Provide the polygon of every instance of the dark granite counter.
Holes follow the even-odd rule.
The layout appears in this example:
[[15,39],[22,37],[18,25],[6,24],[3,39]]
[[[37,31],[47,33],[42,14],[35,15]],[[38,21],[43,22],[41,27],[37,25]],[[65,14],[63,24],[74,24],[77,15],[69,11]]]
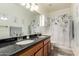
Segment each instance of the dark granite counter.
[[[44,39],[51,37],[49,36],[39,36],[39,38],[31,38],[28,40],[32,39],[30,40],[34,40],[34,42],[24,45],[18,45],[16,44],[17,40],[15,41],[8,42],[1,44],[0,45],[0,56],[8,56],[13,55],[18,52],[26,48],[26,49],[34,45],[43,40],[46,40]],[[24,40],[26,40],[25,38]]]

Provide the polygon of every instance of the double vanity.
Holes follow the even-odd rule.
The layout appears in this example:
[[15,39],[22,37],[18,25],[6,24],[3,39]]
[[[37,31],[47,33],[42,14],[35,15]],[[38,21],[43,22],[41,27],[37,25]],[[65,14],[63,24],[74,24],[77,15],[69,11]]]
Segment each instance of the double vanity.
[[[36,37],[32,37],[28,39],[25,38],[25,36],[22,36],[23,40],[18,41],[17,38],[17,37],[13,38],[9,38],[5,40],[7,41],[3,40],[6,42],[1,43],[0,46],[0,56],[46,56],[50,55],[51,47],[50,40],[50,36],[44,35]],[[10,40],[10,41],[9,42],[9,40]],[[0,42],[1,42],[1,41],[0,40]]]

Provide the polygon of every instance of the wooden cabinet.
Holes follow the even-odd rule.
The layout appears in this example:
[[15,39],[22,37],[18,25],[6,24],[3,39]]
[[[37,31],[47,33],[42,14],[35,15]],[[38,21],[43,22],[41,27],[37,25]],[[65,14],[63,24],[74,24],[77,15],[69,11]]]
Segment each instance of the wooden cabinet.
[[50,39],[46,39],[46,40],[41,41],[38,43],[32,46],[27,49],[27,48],[15,54],[15,55],[20,56],[47,56],[50,52],[51,47],[50,44]]
[[52,53],[51,52],[51,44],[49,40],[48,45],[48,54]]
[[43,48],[42,48],[34,55],[37,56],[43,56]]
[[32,49],[28,50],[25,50],[21,51],[18,53],[15,54],[18,56],[34,56],[34,50]]
[[34,55],[39,49],[43,47],[43,42],[39,42],[39,43],[33,46],[27,50],[27,49],[21,51],[17,53],[16,54],[16,55],[23,56],[34,56]]
[[45,56],[49,55],[51,50],[50,39],[48,39],[44,41],[44,56]]
[[44,45],[46,45],[50,40],[51,39],[47,39],[44,41]]
[[47,56],[48,55],[48,51],[47,48],[48,50],[48,45],[46,44],[44,47],[44,56]]

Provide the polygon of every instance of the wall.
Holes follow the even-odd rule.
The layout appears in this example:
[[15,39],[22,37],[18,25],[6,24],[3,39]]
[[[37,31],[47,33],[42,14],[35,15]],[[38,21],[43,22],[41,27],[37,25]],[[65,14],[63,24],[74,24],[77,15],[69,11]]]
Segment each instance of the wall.
[[[0,20],[0,26],[8,26],[7,30],[6,35],[9,36],[9,26],[11,26],[22,27],[23,34],[26,35],[24,34],[29,34],[29,30],[28,27],[30,23],[33,19],[36,19],[36,16],[39,14],[35,13],[34,13],[28,10],[21,6],[17,4],[9,3],[1,3],[0,6],[0,14],[4,14],[8,16],[9,18],[9,20],[4,21]],[[16,20],[16,21],[15,22],[15,20]],[[1,31],[0,30],[0,32],[1,32]],[[3,34],[3,36],[4,36],[4,35]]]
[[64,8],[66,9],[57,10],[55,11],[50,13],[50,16],[53,16],[62,14],[66,13],[71,14],[71,8]]
[[72,5],[72,12],[74,24],[74,36],[75,34],[72,46],[72,48],[74,55],[79,55],[79,4],[77,3],[76,3]]
[[[57,45],[59,47],[65,48],[66,49],[70,49],[71,42],[68,41],[72,39],[69,39],[69,32],[70,28],[69,30],[70,25],[69,24],[70,24],[70,20],[69,17],[72,16],[71,13],[71,8],[67,8],[65,9],[58,10],[54,12],[51,12],[50,17],[51,15],[51,26],[50,30],[51,34],[50,32],[51,36],[51,41],[53,44],[54,42],[56,46]],[[65,13],[67,16],[68,17],[64,18],[63,19],[68,21],[68,23],[66,26],[68,27],[65,28],[64,20],[63,22],[62,19],[62,18]],[[57,25],[54,24],[57,23]],[[59,22],[58,23],[58,21],[59,21]]]

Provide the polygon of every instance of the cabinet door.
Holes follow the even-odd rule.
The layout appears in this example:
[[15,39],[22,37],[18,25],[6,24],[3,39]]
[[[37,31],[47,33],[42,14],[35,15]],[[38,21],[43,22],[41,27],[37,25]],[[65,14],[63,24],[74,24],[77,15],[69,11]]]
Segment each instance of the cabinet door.
[[34,50],[32,48],[27,51],[27,49],[24,50],[15,54],[18,56],[34,56]]
[[51,44],[52,43],[48,42],[48,54],[50,54],[51,50]]
[[43,56],[43,48],[42,48],[34,55],[37,56]]
[[48,54],[48,47],[47,43],[44,47],[44,56],[47,56]]

